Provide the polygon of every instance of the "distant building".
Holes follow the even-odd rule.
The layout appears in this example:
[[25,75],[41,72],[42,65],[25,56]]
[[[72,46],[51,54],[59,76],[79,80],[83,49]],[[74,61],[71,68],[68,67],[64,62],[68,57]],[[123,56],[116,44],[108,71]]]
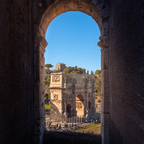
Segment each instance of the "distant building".
[[57,63],[56,67],[56,71],[57,70],[63,71],[66,67],[64,63]]

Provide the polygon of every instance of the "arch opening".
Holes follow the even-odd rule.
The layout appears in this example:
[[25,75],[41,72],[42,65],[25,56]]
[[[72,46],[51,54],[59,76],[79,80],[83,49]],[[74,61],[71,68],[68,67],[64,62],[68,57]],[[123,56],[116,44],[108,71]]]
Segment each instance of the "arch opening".
[[[108,65],[109,60],[108,57],[109,52],[108,51],[108,33],[109,15],[106,8],[102,10],[100,7],[100,5],[96,3],[94,4],[88,0],[77,1],[73,0],[71,1],[63,0],[65,1],[57,0],[48,6],[48,7],[44,12],[41,19],[38,23],[37,27],[36,28],[36,42],[38,38],[38,43],[36,44],[36,48],[37,46],[43,50],[41,54],[38,50],[38,52],[42,55],[42,58],[40,56],[40,59],[43,59],[43,60],[39,60],[39,59],[35,60],[39,63],[39,69],[41,69],[41,65],[43,65],[44,59],[43,56],[45,50],[43,49],[46,47],[47,43],[45,40],[45,36],[47,28],[52,20],[59,15],[66,12],[71,11],[79,11],[89,15],[90,16],[96,21],[99,27],[101,35],[100,40],[101,41],[97,44],[102,48],[101,53],[102,51],[101,66],[103,71],[102,74],[102,86],[103,84],[102,92],[103,96],[102,103],[108,103],[109,98],[108,89],[108,85],[109,84],[105,85],[104,84],[105,79],[103,78],[109,77],[108,72],[109,72]],[[108,130],[109,129],[109,125],[104,125],[102,128],[102,139],[106,141],[108,136],[108,132],[106,132],[105,137],[107,138],[104,138],[104,129]],[[39,87],[40,91],[40,93],[44,91],[43,81],[40,81]],[[109,121],[109,118],[103,114],[102,117],[102,121]],[[109,113],[109,108],[107,111],[104,106],[102,109],[102,114],[105,110],[105,112]],[[44,73],[44,72],[40,73],[40,79]],[[37,52],[36,55],[38,55]],[[40,70],[43,71],[45,70]]]
[[79,117],[80,116],[84,116],[84,98],[82,94],[78,94],[76,97],[76,106],[77,116]]

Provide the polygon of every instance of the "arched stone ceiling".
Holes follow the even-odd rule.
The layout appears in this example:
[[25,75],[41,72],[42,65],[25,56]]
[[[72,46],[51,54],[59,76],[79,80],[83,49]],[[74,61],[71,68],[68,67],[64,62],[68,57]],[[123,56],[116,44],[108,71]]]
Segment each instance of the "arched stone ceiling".
[[96,21],[100,29],[101,32],[102,26],[102,18],[99,11],[95,5],[91,2],[88,0],[57,0],[48,7],[42,17],[39,27],[39,31],[41,36],[45,37],[45,34],[48,27],[50,23],[54,18],[63,13],[70,11],[79,11],[89,15],[90,16]]

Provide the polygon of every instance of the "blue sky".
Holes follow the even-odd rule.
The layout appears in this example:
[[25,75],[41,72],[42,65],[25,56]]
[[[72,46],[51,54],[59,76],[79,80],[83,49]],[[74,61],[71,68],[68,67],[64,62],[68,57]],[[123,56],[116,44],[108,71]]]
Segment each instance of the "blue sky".
[[90,71],[94,71],[98,69],[101,69],[101,54],[100,47],[96,45],[99,41],[100,31],[98,26],[96,22],[89,16],[88,15],[81,12],[67,12],[58,16],[52,21],[48,27],[46,34],[46,39],[48,43],[48,46],[46,47],[45,58],[45,63],[49,63],[53,65],[54,67],[50,69],[55,69],[55,67],[58,62],[67,64],[65,65],[68,66],[77,66],[83,68]]

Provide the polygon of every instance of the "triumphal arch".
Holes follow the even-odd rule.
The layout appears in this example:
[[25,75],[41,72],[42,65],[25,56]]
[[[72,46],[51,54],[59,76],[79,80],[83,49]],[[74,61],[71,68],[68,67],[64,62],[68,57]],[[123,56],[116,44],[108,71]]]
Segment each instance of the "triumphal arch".
[[79,74],[75,74],[57,73],[52,73],[51,76],[50,90],[51,102],[51,113],[53,117],[54,118],[58,119],[65,117],[69,118],[74,116],[86,118],[90,118],[94,117],[96,112],[95,103],[95,91],[96,87],[95,80],[95,75]]

